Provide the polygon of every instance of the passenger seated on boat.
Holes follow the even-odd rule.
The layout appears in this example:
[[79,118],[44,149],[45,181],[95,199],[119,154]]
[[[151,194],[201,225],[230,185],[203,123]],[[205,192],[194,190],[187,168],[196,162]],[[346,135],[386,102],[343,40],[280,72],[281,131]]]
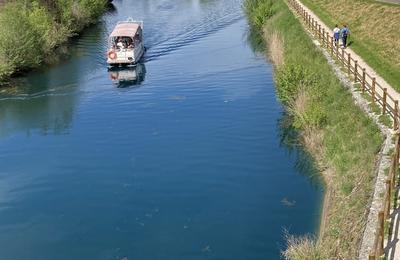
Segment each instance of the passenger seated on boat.
[[134,47],[133,41],[132,38],[128,37],[126,43],[127,41],[127,45],[128,47],[126,48],[130,49],[133,49]]
[[125,47],[125,46],[121,38],[119,38],[117,44],[117,48],[122,49],[126,48]]

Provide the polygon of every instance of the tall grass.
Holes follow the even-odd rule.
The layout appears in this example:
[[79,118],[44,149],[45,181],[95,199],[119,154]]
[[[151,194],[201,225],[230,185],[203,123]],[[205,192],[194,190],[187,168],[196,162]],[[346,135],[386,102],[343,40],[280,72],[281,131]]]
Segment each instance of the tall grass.
[[69,0],[17,0],[6,3],[0,9],[0,84],[5,81],[14,73],[38,67],[53,50],[57,46],[64,42],[75,33],[94,21],[106,8],[107,0],[79,0],[75,1]]
[[[270,36],[275,33],[282,37],[284,58],[283,65],[275,67],[275,78],[278,97],[286,107],[291,116],[291,124],[300,130],[303,143],[310,150],[321,166],[321,171],[330,173],[324,175],[330,193],[324,229],[317,241],[309,237],[305,239],[293,238],[289,240],[289,246],[283,255],[289,259],[356,259],[358,246],[362,237],[363,228],[366,222],[366,213],[368,209],[368,202],[372,195],[374,183],[374,162],[383,140],[378,128],[354,103],[350,94],[341,84],[334,74],[323,55],[314,45],[298,21],[289,10],[284,1],[258,0],[247,0],[245,6],[251,24],[261,32],[266,31],[271,32],[265,37],[266,46],[273,40]],[[261,26],[260,21],[261,12],[265,11],[265,6],[269,6],[270,10],[266,11],[267,17]],[[260,10],[256,7],[260,4]]]

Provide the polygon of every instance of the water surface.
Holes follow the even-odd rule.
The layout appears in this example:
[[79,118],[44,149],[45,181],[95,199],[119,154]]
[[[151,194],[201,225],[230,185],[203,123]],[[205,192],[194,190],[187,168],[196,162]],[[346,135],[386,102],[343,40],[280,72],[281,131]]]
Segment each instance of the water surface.
[[[86,30],[73,44],[70,57],[53,66],[28,75],[18,86],[0,91],[0,259],[122,259],[126,260],[181,259],[277,259],[284,245],[283,230],[287,229],[294,234],[314,233],[317,229],[321,196],[321,184],[311,176],[315,173],[308,158],[299,147],[286,144],[288,130],[282,127],[283,110],[276,98],[271,65],[266,62],[264,56],[254,52],[247,41],[249,29],[238,0],[170,0],[114,0],[115,9],[108,12],[98,24]],[[128,82],[112,82],[105,63],[106,39],[116,22],[131,16],[144,22],[145,39],[148,51],[140,68],[139,79]]]

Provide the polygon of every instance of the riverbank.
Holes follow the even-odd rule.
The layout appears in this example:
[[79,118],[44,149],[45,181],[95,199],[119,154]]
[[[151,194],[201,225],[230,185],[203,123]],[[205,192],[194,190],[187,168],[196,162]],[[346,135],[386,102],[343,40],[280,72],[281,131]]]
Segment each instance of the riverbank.
[[326,192],[323,219],[321,223],[321,231],[317,240],[310,237],[298,238],[289,237],[288,249],[284,252],[284,256],[289,259],[356,259],[366,220],[367,206],[372,196],[375,176],[375,164],[383,139],[377,126],[354,103],[350,94],[342,85],[326,61],[321,51],[317,49],[300,24],[292,14],[284,2],[275,2],[267,0],[248,0],[245,5],[250,22],[264,35],[269,56],[275,66],[275,74],[278,96],[292,116],[292,125],[302,132],[301,138],[303,143],[314,156],[319,165],[326,183]]
[[351,1],[341,0],[337,1],[317,0],[302,0],[302,2],[318,16],[327,25],[333,29],[336,23],[340,26],[347,24],[350,29],[351,33],[349,45],[359,55],[377,72],[392,86],[398,91],[400,91],[400,44],[400,34],[398,28],[398,24],[400,24],[400,7],[399,5],[370,1]]
[[5,3],[0,9],[0,33],[2,40],[0,43],[0,84],[5,83],[12,75],[36,68],[47,61],[52,55],[55,48],[65,42],[71,37],[75,35],[88,25],[96,21],[99,16],[104,12],[107,6],[108,0],[90,0],[68,1],[63,0],[41,1],[26,1],[16,0]]

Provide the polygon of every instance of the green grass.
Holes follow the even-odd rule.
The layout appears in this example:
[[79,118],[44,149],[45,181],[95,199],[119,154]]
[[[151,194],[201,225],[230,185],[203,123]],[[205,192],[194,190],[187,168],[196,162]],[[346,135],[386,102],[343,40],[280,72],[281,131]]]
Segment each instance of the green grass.
[[41,65],[47,56],[52,56],[54,48],[65,42],[68,38],[74,35],[96,19],[106,8],[107,0],[48,0],[44,1],[38,0],[15,0],[7,3],[0,7],[0,85],[5,83],[15,73],[32,69]]
[[398,43],[400,42],[400,35],[398,27],[400,23],[400,6],[380,3],[372,1],[350,1],[342,0],[338,1],[320,0],[300,0],[309,8],[327,25],[332,28],[337,24],[341,25],[345,23],[349,25],[351,32],[350,40],[352,49],[359,55],[377,72],[392,86],[398,91],[400,91],[400,47]]
[[388,114],[384,114],[386,115],[380,115],[379,118],[380,123],[381,123],[387,127],[390,128],[393,126],[393,122],[391,118]]
[[376,114],[380,114],[381,112],[381,108],[377,103],[373,102],[370,103],[371,111]]
[[[274,15],[264,21],[263,28],[253,21],[252,13],[259,13],[255,10],[259,4],[270,0],[247,0],[246,9],[249,19],[261,31],[264,27],[267,43],[271,32],[276,32],[283,37],[284,47],[284,65],[276,67],[276,82],[278,95],[292,116],[292,124],[302,132],[303,141],[306,146],[332,173],[329,185],[333,195],[328,208],[327,219],[323,236],[318,239],[317,243],[307,243],[307,251],[302,248],[302,243],[289,244],[286,257],[290,259],[356,259],[358,246],[362,236],[366,218],[365,210],[373,193],[374,181],[374,166],[375,158],[380,149],[383,139],[376,125],[353,102],[351,95],[341,84],[328,64],[324,56],[314,45],[298,21],[289,10],[283,1],[275,1],[272,6]],[[314,247],[314,258],[306,257],[301,252],[308,251],[310,246]],[[317,133],[323,133],[320,139]],[[300,97],[305,100],[299,102]]]

